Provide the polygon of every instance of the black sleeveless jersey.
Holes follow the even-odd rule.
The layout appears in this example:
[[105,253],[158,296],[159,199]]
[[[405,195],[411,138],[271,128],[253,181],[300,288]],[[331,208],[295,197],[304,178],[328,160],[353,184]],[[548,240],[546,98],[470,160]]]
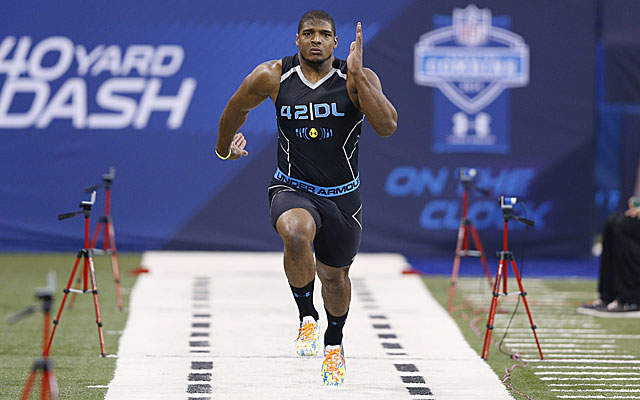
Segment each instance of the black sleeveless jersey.
[[345,60],[334,59],[332,70],[315,84],[308,81],[303,75],[297,55],[282,58],[282,72],[279,92],[275,103],[278,127],[278,169],[289,177],[323,187],[332,187],[354,181],[358,176],[358,142],[364,117],[349,98],[346,85],[347,65]]

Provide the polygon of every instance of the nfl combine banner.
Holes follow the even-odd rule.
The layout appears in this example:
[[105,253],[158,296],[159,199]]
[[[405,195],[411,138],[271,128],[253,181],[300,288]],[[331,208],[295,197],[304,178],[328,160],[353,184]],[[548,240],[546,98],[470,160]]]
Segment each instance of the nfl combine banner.
[[526,86],[529,81],[529,49],[521,36],[509,31],[510,18],[506,17],[492,19],[491,9],[479,9],[474,5],[469,5],[465,9],[455,8],[450,16],[434,15],[434,30],[422,35],[415,47],[415,66],[414,79],[417,84],[438,88],[434,93],[433,145],[432,150],[437,153],[458,152],[474,152],[509,153],[509,134],[508,117],[510,109],[507,88]]
[[[516,196],[515,213],[536,221],[526,234],[529,255],[560,257],[585,257],[589,255],[592,232],[595,81],[595,41],[596,1],[568,3],[548,0],[537,2],[484,1],[475,3],[458,1],[415,1],[366,48],[365,55],[382,79],[385,91],[399,110],[399,133],[385,142],[361,140],[361,176],[364,198],[378,198],[363,205],[365,248],[393,247],[404,249],[409,254],[453,256],[462,210],[461,172],[473,167],[478,172],[470,187],[484,189],[488,194],[471,189],[468,216],[478,230],[481,241],[491,257],[501,248],[503,222],[499,196]],[[512,220],[515,239],[525,226]]]
[[[250,114],[244,128],[249,156],[237,161],[220,161],[213,152],[219,119],[226,103],[242,81],[259,63],[295,54],[296,24],[309,5],[245,0],[238,3],[199,0],[159,2],[142,0],[121,5],[117,2],[24,0],[3,5],[3,23],[0,27],[0,250],[77,250],[83,236],[81,220],[56,221],[56,214],[73,210],[89,196],[82,189],[100,183],[101,176],[115,166],[111,208],[119,250],[174,249],[281,250],[281,242],[268,221],[267,187],[276,166],[277,130],[274,107],[269,99]],[[472,191],[468,212],[489,255],[500,248],[502,222],[498,196],[518,197],[516,209],[537,223],[528,235],[528,254],[539,256],[585,256],[590,248],[593,196],[596,0],[576,2],[544,0],[534,2],[425,0],[370,1],[366,7],[335,0],[321,4],[335,19],[338,38],[337,58],[346,59],[358,20],[364,25],[364,64],[376,72],[399,115],[398,131],[391,138],[380,139],[365,121],[359,142],[360,176],[341,186],[326,188],[288,177],[302,190],[333,196],[359,189],[363,199],[363,251],[401,252],[410,255],[453,255],[461,213],[460,168],[475,168],[478,173],[472,185],[488,190],[488,196]],[[300,139],[325,144],[337,137],[333,131],[308,128],[297,132]],[[343,112],[336,104],[310,104],[310,117]],[[104,212],[104,192],[98,192],[92,227]],[[299,110],[276,110],[294,116]]]

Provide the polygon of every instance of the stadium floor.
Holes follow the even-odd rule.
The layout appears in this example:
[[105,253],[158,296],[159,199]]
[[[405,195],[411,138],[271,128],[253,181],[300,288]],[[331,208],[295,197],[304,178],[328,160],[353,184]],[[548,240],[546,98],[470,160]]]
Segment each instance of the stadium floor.
[[[320,399],[332,391],[342,399],[512,399],[506,389],[489,367],[469,346],[448,314],[433,298],[417,275],[402,274],[408,263],[404,257],[392,254],[360,254],[352,268],[353,295],[344,341],[347,370],[345,383],[339,387],[322,387],[320,371],[322,357],[305,359],[295,356],[294,341],[297,334],[297,312],[281,267],[282,255],[278,253],[151,252],[144,255],[142,264],[151,271],[139,277],[131,295],[129,319],[121,339],[115,376],[109,385],[106,399],[245,399],[266,398],[291,399]],[[322,310],[318,284],[315,292],[317,309]],[[327,320],[321,312],[321,330]]]

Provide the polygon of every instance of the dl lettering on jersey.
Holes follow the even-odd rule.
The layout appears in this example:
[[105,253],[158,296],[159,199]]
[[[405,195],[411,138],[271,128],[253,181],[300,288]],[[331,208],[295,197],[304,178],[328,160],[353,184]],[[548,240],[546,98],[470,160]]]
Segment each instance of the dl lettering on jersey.
[[451,16],[441,15],[434,16],[434,29],[422,35],[414,48],[414,80],[416,84],[440,89],[434,92],[432,151],[438,153],[468,152],[506,154],[510,152],[509,129],[509,103],[508,88],[527,86],[529,79],[529,49],[522,37],[508,30],[511,18],[504,16],[493,16],[490,8],[480,9],[472,4],[463,9],[455,8]]

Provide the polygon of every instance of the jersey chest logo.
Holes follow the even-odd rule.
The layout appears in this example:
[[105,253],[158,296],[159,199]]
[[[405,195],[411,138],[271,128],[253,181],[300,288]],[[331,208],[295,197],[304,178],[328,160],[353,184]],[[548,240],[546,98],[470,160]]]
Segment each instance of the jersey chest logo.
[[304,127],[300,128],[295,128],[295,133],[297,137],[309,140],[322,140],[330,138],[333,136],[333,129],[321,127]]

